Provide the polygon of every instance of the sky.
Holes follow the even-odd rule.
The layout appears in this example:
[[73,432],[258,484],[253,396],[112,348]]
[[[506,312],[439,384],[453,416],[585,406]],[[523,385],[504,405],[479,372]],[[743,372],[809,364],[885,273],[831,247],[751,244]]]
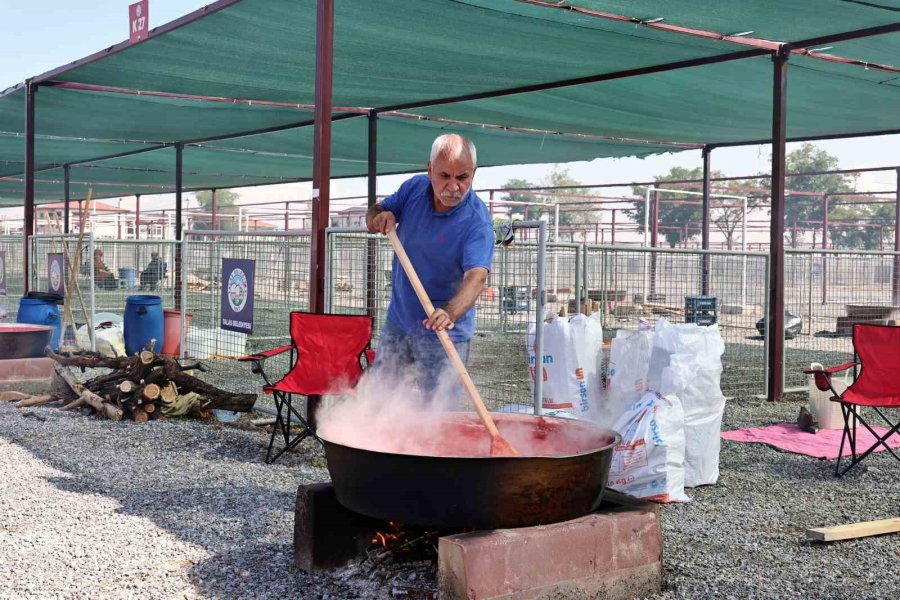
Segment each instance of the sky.
[[[124,40],[128,34],[128,5],[132,0],[0,0],[0,90]],[[676,166],[694,168],[702,164],[699,150],[644,158],[606,159],[566,164],[573,179],[586,184],[613,183],[650,180]],[[900,161],[900,135],[835,141],[817,142],[817,146],[838,157],[841,168],[858,168],[897,165]],[[712,152],[712,168],[731,176],[737,176],[768,172],[770,152],[768,145],[717,149]],[[553,169],[553,165],[521,165],[478,169],[475,179],[475,189],[498,188],[511,178],[525,179],[537,184]],[[150,0],[150,28],[157,27],[210,3],[202,0]],[[309,183],[238,190],[243,201],[306,199],[310,193]],[[866,190],[887,190],[896,187],[896,177],[892,171],[862,176],[859,187]],[[332,198],[365,195],[367,187],[364,179],[332,181]],[[379,177],[378,194],[388,194],[395,190],[408,175]],[[142,207],[172,207],[172,195],[156,199],[142,198]],[[335,208],[351,205],[357,201],[334,201]],[[131,207],[134,201],[126,198],[122,206]],[[788,152],[798,146],[789,143]]]

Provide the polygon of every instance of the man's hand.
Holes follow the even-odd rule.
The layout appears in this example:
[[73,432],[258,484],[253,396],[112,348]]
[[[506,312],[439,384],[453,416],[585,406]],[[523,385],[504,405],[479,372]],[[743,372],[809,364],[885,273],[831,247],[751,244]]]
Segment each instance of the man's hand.
[[391,211],[387,211],[382,209],[374,214],[370,214],[368,220],[368,229],[370,233],[379,233],[386,234],[394,228],[396,224],[396,220],[394,215]]
[[454,320],[447,311],[441,308],[436,308],[430,317],[424,320],[423,323],[426,329],[437,331],[442,331],[454,328],[455,325]]

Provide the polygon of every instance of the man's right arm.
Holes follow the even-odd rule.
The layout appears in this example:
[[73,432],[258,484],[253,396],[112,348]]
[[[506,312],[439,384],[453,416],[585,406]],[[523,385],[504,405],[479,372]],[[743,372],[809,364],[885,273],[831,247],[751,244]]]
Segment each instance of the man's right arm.
[[388,234],[386,233],[395,227],[396,220],[393,212],[385,210],[380,204],[375,204],[369,208],[366,217],[367,227],[370,233],[379,233]]

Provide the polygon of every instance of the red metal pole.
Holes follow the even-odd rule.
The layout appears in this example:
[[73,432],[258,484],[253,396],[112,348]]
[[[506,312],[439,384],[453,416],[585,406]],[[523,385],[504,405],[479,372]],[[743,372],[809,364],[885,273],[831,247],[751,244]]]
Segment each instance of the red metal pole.
[[309,296],[309,308],[312,313],[324,313],[325,263],[325,229],[329,226],[330,206],[330,170],[332,91],[334,19],[334,0],[317,0],[316,37],[315,116],[314,128],[312,226],[311,266]]
[[212,188],[211,193],[211,210],[212,214],[211,219],[211,228],[213,231],[217,230],[217,190]]
[[135,240],[139,239],[140,227],[140,201],[141,195],[137,193],[136,198],[136,211],[134,229],[135,227]]
[[24,180],[24,207],[23,242],[24,292],[29,292],[30,286],[31,272],[29,250],[29,239],[34,233],[35,207],[34,203],[35,163],[35,95],[37,87],[30,78],[26,83],[25,108],[25,119],[24,144],[25,148],[24,165],[25,169]]
[[[823,250],[828,248],[829,208],[829,198],[827,194],[823,194],[823,210],[822,233],[822,239],[821,246]],[[826,304],[827,300],[828,276],[828,255],[823,252],[822,257],[822,305]]]
[[617,209],[612,209],[611,230],[611,238],[610,245],[615,245],[616,220]]
[[[900,167],[896,171],[897,186],[896,191],[895,213],[894,236],[894,251],[900,253]],[[900,304],[900,255],[895,255],[893,267],[892,290],[892,304],[895,306]]]
[[289,224],[289,214],[290,204],[289,202],[285,202],[284,223],[284,230],[286,231],[290,229]]
[[782,49],[773,56],[773,89],[771,215],[770,238],[770,282],[767,331],[769,340],[768,347],[768,370],[767,397],[769,401],[779,401],[781,396],[783,384],[784,328],[784,278],[785,264],[784,243],[786,132],[787,72],[789,51]]
[[[710,239],[709,223],[711,178],[711,147],[705,146],[702,152],[703,169],[702,200],[701,237],[701,249],[708,250]],[[709,255],[704,254],[701,259],[701,295],[709,295],[710,260]]]

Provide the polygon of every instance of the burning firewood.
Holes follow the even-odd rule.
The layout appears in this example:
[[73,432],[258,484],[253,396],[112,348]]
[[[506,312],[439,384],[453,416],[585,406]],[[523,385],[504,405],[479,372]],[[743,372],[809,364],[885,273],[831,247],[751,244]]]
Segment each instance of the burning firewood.
[[[188,374],[186,370],[206,370],[202,364],[181,365],[176,359],[159,355],[152,351],[152,346],[134,356],[112,358],[89,352],[65,355],[46,349],[45,354],[57,362],[55,371],[69,393],[54,391],[55,396],[69,402],[61,409],[68,410],[87,404],[103,415],[114,420],[130,418],[140,423],[161,416],[189,415],[201,418],[210,418],[212,408],[247,413],[252,407],[256,398],[255,394],[239,394],[228,392]],[[105,367],[112,371],[93,378],[82,384],[75,379],[70,367],[85,368]]]

